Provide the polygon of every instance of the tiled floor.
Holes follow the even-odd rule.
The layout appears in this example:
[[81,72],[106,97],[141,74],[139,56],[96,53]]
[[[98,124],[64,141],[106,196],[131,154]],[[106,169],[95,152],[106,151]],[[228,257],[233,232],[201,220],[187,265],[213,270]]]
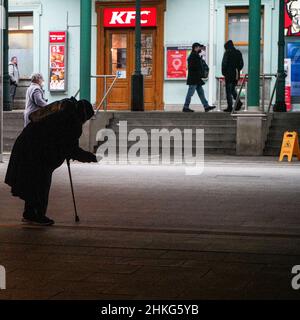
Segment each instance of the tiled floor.
[[[61,168],[54,174],[48,214],[58,223],[52,228],[40,228],[21,225],[22,201],[10,196],[9,189],[2,181],[0,187],[0,264],[7,269],[7,290],[0,290],[0,299],[213,299],[241,299],[300,298],[300,291],[293,290],[291,286],[292,277],[291,270],[294,265],[300,265],[300,238],[299,189],[300,173],[298,163],[279,164],[274,160],[229,158],[225,159],[212,158],[206,165],[203,176],[186,176],[182,167],[128,167],[73,164],[72,169],[81,223],[76,226],[72,219],[73,209],[66,167]],[[7,163],[0,164],[0,179],[3,180]]]

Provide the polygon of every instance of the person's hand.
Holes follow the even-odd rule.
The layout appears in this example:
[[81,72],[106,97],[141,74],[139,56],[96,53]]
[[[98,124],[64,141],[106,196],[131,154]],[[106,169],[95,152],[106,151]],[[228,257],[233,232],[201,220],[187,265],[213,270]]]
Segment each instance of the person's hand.
[[91,156],[92,160],[91,162],[97,163],[98,161],[96,155],[92,154],[92,158]]
[[92,163],[90,162],[92,162],[96,163],[97,161],[97,160],[96,156],[92,153],[91,154],[90,152],[86,154],[86,160],[85,158],[86,162]]

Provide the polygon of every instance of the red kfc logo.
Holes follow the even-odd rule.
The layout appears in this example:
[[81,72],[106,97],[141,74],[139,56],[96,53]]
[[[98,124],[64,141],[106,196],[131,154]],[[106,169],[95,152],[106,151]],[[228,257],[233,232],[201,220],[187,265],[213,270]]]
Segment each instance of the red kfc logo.
[[[104,11],[104,27],[135,27],[136,19],[136,12],[134,8],[105,8]],[[152,27],[156,26],[156,8],[141,8],[141,25],[144,27]]]

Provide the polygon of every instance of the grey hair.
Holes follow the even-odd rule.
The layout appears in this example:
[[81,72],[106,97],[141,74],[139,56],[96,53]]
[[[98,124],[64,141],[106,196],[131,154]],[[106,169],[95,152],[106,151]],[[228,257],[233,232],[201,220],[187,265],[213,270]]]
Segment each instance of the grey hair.
[[31,82],[37,83],[41,80],[44,80],[44,78],[42,74],[40,73],[33,73],[31,76]]

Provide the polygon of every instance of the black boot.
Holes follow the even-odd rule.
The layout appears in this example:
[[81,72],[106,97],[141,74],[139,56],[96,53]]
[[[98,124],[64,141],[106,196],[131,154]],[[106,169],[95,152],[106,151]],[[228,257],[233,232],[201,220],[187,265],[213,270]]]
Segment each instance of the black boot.
[[27,202],[25,202],[25,206],[24,209],[22,222],[26,222],[28,223],[34,220],[34,219],[36,215],[35,210],[35,208]]
[[241,109],[243,105],[243,103],[239,100],[235,109],[235,111],[237,111],[241,110]]

